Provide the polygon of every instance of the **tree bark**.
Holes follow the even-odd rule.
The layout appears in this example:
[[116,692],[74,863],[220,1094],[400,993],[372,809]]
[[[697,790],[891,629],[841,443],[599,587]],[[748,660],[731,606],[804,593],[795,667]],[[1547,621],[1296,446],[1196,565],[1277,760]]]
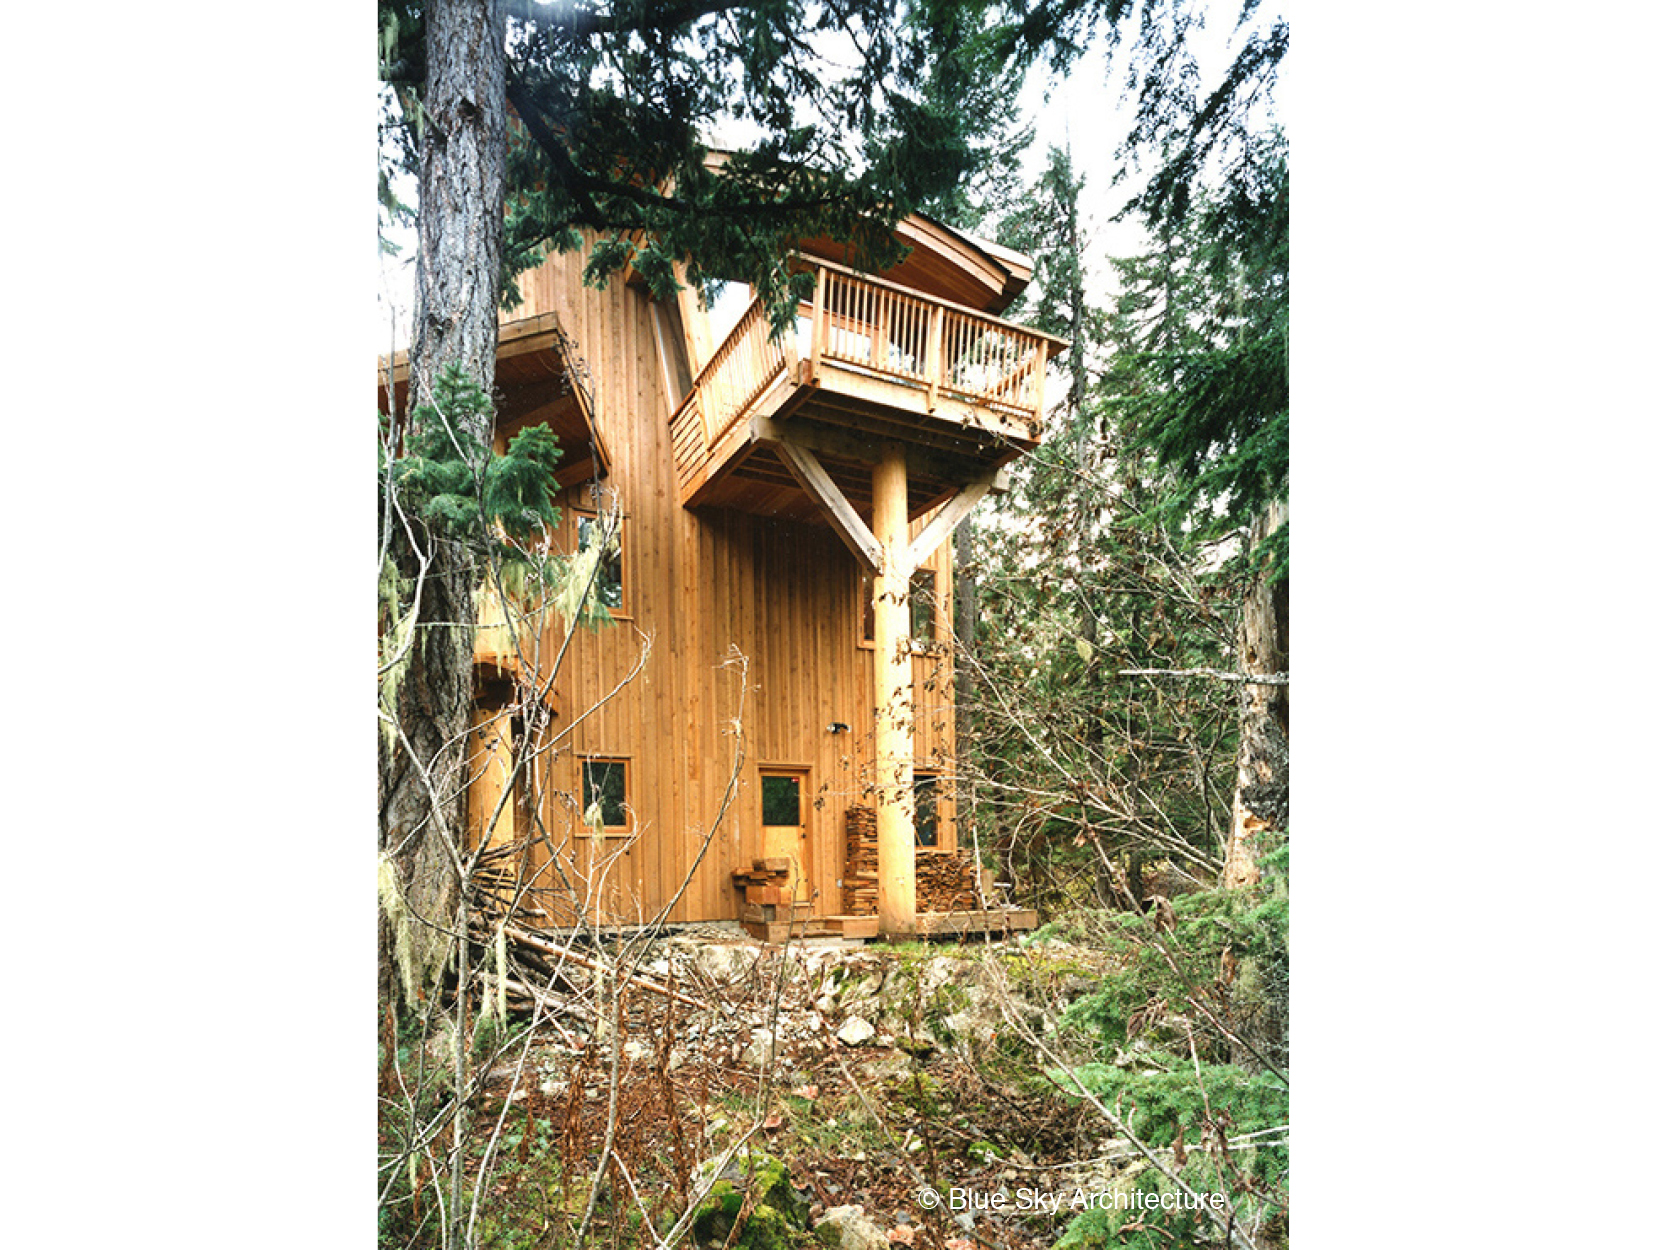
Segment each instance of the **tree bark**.
[[[427,77],[423,107],[415,325],[410,356],[409,410],[431,403],[435,380],[446,365],[456,363],[489,395],[494,387],[497,338],[496,307],[502,255],[506,138],[505,91],[505,24],[503,0],[434,0],[426,12]],[[459,885],[456,866],[465,827],[465,768],[472,709],[475,565],[466,545],[425,530],[412,518],[414,544],[396,522],[393,553],[402,574],[412,578],[422,554],[430,560],[418,609],[417,641],[399,694],[397,717],[405,741],[379,748],[380,847],[393,858],[402,888],[413,964],[423,976],[437,970],[447,951],[443,931],[453,928]],[[386,1002],[405,1001],[393,959],[394,934],[385,915],[379,933],[379,973]],[[471,431],[490,442],[490,429]]]
[[[1245,682],[1240,691],[1240,740],[1237,758],[1237,778],[1223,881],[1229,888],[1254,884],[1259,879],[1257,836],[1267,830],[1283,830],[1288,825],[1289,685]],[[1288,654],[1288,581],[1270,582],[1264,573],[1254,578],[1244,602],[1238,633],[1241,671],[1247,676],[1268,676],[1286,671]],[[1276,501],[1252,525],[1248,541],[1252,550],[1287,521],[1288,505]]]
[[433,381],[446,364],[457,363],[490,394],[495,374],[497,307],[502,265],[506,138],[506,62],[503,0],[434,0],[426,14],[427,77],[421,155],[416,310],[410,361],[412,405],[429,402]]

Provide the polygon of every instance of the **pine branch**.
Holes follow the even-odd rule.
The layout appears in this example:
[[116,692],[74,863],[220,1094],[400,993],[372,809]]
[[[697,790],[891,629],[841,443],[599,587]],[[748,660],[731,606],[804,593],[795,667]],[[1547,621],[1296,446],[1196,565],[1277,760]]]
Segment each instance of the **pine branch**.
[[592,197],[597,194],[621,198],[644,208],[666,210],[687,218],[748,219],[767,223],[791,219],[795,215],[833,208],[851,197],[852,190],[835,185],[833,189],[809,193],[801,192],[751,203],[699,204],[634,183],[615,180],[583,169],[574,160],[564,144],[544,123],[541,107],[511,65],[506,76],[507,98],[537,146],[551,162],[561,183],[577,199],[581,213],[580,223],[601,230],[624,225],[640,225],[640,221],[609,216]]

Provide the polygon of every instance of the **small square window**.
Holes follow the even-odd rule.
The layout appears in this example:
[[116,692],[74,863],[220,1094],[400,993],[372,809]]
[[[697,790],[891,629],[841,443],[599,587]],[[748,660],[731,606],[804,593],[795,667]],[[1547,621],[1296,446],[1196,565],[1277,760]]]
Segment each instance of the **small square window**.
[[627,763],[623,760],[586,759],[581,762],[583,808],[587,818],[594,808],[599,808],[602,826],[607,829],[622,829],[628,826],[627,805]]
[[[910,637],[914,642],[931,643],[937,641],[937,577],[935,569],[920,569],[911,576],[909,589]],[[861,575],[859,587],[861,620],[860,643],[872,644],[874,640],[874,575],[866,570]]]

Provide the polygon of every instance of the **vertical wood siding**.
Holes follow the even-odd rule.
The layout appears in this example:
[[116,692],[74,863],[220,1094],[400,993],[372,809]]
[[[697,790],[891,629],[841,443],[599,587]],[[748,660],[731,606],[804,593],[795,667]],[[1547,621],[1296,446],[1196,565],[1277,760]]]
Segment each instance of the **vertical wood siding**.
[[[735,512],[680,507],[670,418],[647,295],[619,280],[600,292],[581,283],[582,255],[569,253],[521,276],[522,305],[511,319],[556,312],[590,372],[598,427],[614,466],[605,486],[617,493],[624,516],[625,608],[614,626],[577,636],[556,682],[554,746],[541,763],[544,827],[557,852],[537,851],[534,864],[552,925],[574,919],[559,897],[608,856],[613,856],[606,889],[581,900],[592,919],[628,924],[654,915],[674,894],[720,808],[733,766],[741,670],[727,662],[733,650],[748,658],[745,710],[738,728],[745,755],[738,792],[687,891],[668,916],[673,921],[734,918],[740,907],[728,874],[762,853],[758,785],[760,766],[808,769],[809,866],[817,914],[838,913],[844,853],[843,812],[853,803],[872,803],[873,703],[871,651],[860,644],[862,582],[857,564],[830,528]],[[580,758],[589,755],[629,759],[629,795],[640,837],[595,839],[579,820]],[[947,654],[916,656],[917,763],[941,768],[954,755],[953,692]],[[932,556],[940,601],[938,637],[947,639],[952,565],[947,544]],[[561,541],[571,551],[577,538],[574,507],[592,504],[583,485],[565,500]],[[609,701],[603,699],[633,666],[645,637],[651,653],[641,675]],[[560,650],[561,622],[551,622],[538,642],[543,665]],[[953,825],[946,820],[939,844],[954,847]],[[572,721],[601,703],[576,729]]]

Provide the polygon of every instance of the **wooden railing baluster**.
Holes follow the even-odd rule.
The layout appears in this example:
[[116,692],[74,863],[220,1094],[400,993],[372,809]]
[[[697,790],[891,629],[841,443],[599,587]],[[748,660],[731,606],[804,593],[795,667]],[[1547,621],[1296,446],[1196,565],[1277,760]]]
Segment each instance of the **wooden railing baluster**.
[[[946,395],[963,402],[993,408],[1039,433],[1049,337],[1008,322],[829,263],[815,262],[817,284],[811,305],[807,365],[801,378],[819,384],[830,361],[926,390],[926,411],[936,412]],[[798,371],[798,353],[782,340],[772,340],[763,307],[756,300],[709,359],[672,421],[682,430],[696,420],[709,452],[765,390],[789,366]]]

